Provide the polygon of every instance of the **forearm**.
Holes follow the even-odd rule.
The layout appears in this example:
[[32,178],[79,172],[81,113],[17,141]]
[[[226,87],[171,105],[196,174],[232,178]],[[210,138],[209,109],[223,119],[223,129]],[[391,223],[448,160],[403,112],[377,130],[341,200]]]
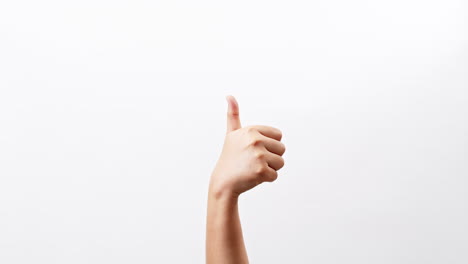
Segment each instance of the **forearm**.
[[207,264],[248,264],[248,259],[243,239],[242,230],[239,217],[238,208],[238,196],[218,189],[210,185],[208,197],[208,203],[206,237],[206,258]]

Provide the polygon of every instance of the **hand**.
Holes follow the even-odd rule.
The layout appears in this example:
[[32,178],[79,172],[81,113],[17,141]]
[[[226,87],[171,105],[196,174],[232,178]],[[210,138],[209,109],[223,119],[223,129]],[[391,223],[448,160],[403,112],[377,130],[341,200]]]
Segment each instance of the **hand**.
[[234,97],[229,96],[226,98],[228,103],[227,124],[227,131],[222,152],[211,177],[210,185],[210,189],[215,195],[219,196],[224,194],[237,196],[263,182],[271,182],[277,179],[277,170],[281,169],[284,165],[284,161],[282,157],[285,151],[285,146],[280,141],[282,137],[281,131],[275,128],[267,126],[255,126],[241,127],[238,103]]

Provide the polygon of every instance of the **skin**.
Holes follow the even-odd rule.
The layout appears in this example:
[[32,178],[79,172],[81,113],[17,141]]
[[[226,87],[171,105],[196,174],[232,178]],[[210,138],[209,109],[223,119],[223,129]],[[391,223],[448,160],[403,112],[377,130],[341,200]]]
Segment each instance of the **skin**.
[[208,201],[206,236],[206,264],[245,264],[249,263],[242,232],[238,209],[238,199],[241,194],[264,182],[274,182],[278,176],[277,171],[285,165],[282,156],[285,151],[285,146],[281,142],[282,134],[280,130],[267,126],[255,126],[241,127],[238,103],[234,97],[228,95],[227,130],[222,152],[210,178]]

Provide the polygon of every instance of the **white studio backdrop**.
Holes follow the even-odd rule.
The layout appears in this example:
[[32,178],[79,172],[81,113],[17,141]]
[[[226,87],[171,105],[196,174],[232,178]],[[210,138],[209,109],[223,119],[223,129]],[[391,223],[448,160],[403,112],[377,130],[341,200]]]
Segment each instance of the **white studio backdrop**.
[[226,95],[234,94],[239,102],[243,125],[264,124],[279,127],[284,135],[286,165],[275,183],[263,185],[243,195],[240,202],[240,212],[251,263],[318,263],[325,264],[425,263],[468,264],[468,3],[463,0],[430,1],[424,0],[370,1],[118,1],[4,1],[0,2],[0,263],[203,263],[207,183],[222,145],[225,127]]

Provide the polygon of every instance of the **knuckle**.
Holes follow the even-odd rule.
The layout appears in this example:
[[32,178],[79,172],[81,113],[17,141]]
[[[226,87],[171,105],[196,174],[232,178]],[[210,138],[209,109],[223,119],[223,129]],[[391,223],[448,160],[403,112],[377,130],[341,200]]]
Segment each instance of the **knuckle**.
[[276,129],[276,131],[280,140],[282,139],[283,134],[281,130],[280,129]]
[[267,170],[266,166],[262,165],[263,166],[258,166],[256,170],[256,174],[258,175],[262,175],[265,174]]
[[256,131],[255,127],[251,126],[247,127],[246,128],[246,132],[251,134],[256,132]]
[[278,175],[276,172],[272,174],[268,177],[268,181],[271,182],[275,181],[278,177]]
[[281,143],[280,148],[280,155],[283,155],[285,153],[286,149],[285,145]]
[[280,168],[284,167],[285,163],[284,159],[281,157],[279,163],[279,168]]
[[258,160],[263,160],[265,158],[265,154],[264,153],[260,151],[256,151],[254,154],[255,159]]
[[251,146],[255,146],[253,147],[260,145],[262,141],[259,137],[253,136],[252,137],[250,140],[250,141],[249,145]]

